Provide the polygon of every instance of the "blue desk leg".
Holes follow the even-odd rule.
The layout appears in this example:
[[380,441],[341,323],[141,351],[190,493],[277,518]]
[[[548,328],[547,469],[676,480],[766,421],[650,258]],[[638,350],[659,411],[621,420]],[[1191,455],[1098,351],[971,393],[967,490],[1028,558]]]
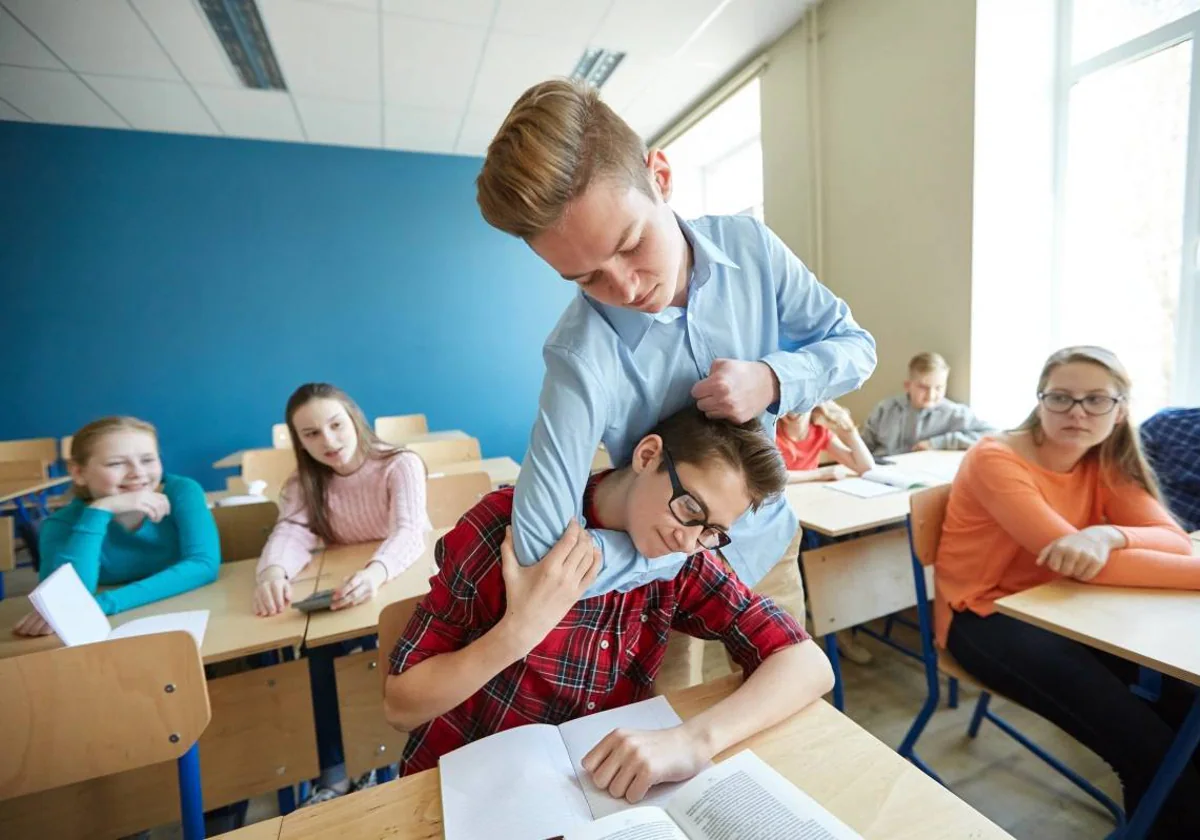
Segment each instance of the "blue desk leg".
[[1184,722],[1149,787],[1139,803],[1123,834],[1119,835],[1122,840],[1142,840],[1153,824],[1163,803],[1173,788],[1180,774],[1190,760],[1200,742],[1200,696],[1197,696]]
[[186,753],[177,760],[183,834],[184,840],[204,840],[205,831],[198,744],[194,744]]
[[840,711],[844,712],[844,688],[840,666],[839,654],[837,644],[836,633],[829,633],[824,636],[826,651],[835,679],[833,694],[833,705]]

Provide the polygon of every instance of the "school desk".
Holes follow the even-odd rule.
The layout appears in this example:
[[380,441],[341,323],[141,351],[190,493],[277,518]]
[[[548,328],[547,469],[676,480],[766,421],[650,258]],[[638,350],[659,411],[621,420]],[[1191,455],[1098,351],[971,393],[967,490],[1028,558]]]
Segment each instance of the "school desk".
[[[818,701],[796,715],[724,752],[717,760],[748,748],[868,840],[997,840],[1010,836],[828,704]],[[279,840],[381,840],[385,838],[431,840],[443,838],[438,769],[433,769],[285,815]],[[674,709],[685,720],[705,710],[736,689],[741,677],[734,676],[667,695]]]
[[440,475],[455,474],[474,472],[486,472],[491,480],[493,488],[515,484],[520,470],[520,464],[508,457],[500,457],[442,465],[432,469],[429,475],[430,478]]
[[[1195,641],[1200,624],[1200,592],[1112,587],[1061,579],[997,600],[996,607],[1002,613],[1200,687],[1200,648]],[[1135,840],[1144,837],[1165,797],[1200,743],[1200,693],[1153,781],[1130,820],[1121,840]],[[1193,554],[1200,558],[1200,544],[1193,543]]]
[[[469,437],[466,433],[460,430],[444,430],[442,431],[430,432],[407,439],[405,443],[421,441],[434,441],[439,440],[465,438]],[[223,457],[212,464],[213,469],[241,469],[245,454],[248,450],[239,450]],[[264,449],[269,449],[272,447],[260,447]]]
[[[314,777],[319,773],[307,662],[287,655],[304,637],[308,616],[291,609],[268,619],[253,615],[254,559],[220,565],[220,579],[211,585],[111,617],[114,626],[142,616],[194,609],[209,609],[210,617],[201,651],[206,666],[261,653],[276,663],[208,680],[212,722],[199,742],[206,810],[283,788]],[[178,797],[173,794],[174,776],[165,765],[155,766],[53,790],[0,804],[0,824],[12,824],[18,837],[27,828],[35,836],[71,836],[79,812],[91,814],[97,836],[119,836],[177,819]],[[29,609],[27,597],[0,603],[0,656],[9,656],[60,645],[55,636],[21,640],[11,635],[11,625]],[[295,598],[307,597],[317,585],[316,562],[293,585]],[[81,713],[95,713],[82,697]]]
[[273,817],[215,837],[209,840],[277,840],[282,827],[282,817]]
[[[63,476],[54,478],[20,479],[10,479],[0,480],[0,506],[12,502],[14,506],[16,531],[25,542],[35,565],[39,562],[36,539],[35,519],[42,519],[49,515],[45,491],[71,483],[70,477]],[[0,599],[4,599],[5,594],[3,574],[0,574]]]

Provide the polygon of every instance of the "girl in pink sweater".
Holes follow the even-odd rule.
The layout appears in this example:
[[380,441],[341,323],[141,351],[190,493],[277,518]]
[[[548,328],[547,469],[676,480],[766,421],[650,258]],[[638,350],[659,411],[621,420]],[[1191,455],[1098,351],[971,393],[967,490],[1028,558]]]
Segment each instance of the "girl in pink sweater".
[[[286,419],[297,461],[297,471],[282,489],[280,516],[258,563],[254,605],[256,615],[271,616],[289,608],[292,600],[291,581],[308,565],[317,546],[382,541],[365,567],[343,581],[335,592],[332,609],[343,609],[370,600],[384,583],[408,568],[423,553],[426,533],[431,529],[426,510],[426,475],[423,461],[414,453],[386,445],[372,432],[360,408],[341,390],[325,383],[309,383],[295,390],[286,406]],[[373,772],[353,781],[346,776],[336,691],[334,659],[356,647],[355,641],[307,649],[321,775],[307,804],[324,801],[374,783]]]
[[289,606],[292,599],[291,581],[307,566],[317,545],[350,544],[383,540],[365,567],[345,580],[335,592],[333,609],[337,610],[370,600],[383,584],[409,567],[423,553],[425,534],[431,527],[426,513],[425,468],[417,454],[390,446],[377,439],[358,406],[343,391],[325,383],[309,383],[298,388],[287,402],[286,419],[297,458],[297,470],[282,490],[280,516],[258,563],[254,607],[259,616],[275,615]]

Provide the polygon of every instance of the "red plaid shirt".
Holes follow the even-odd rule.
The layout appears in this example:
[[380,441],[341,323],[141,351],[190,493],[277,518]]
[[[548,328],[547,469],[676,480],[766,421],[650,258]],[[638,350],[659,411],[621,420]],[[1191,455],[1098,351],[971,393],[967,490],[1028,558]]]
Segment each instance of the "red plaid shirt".
[[[435,767],[440,756],[470,742],[507,729],[531,723],[556,724],[647,698],[663,661],[671,628],[699,638],[720,640],[747,676],[771,653],[809,638],[802,626],[769,599],[754,594],[706,551],[691,556],[674,579],[654,582],[625,593],[615,592],[579,601],[548,636],[523,659],[507,667],[461,705],[411,732],[401,763],[402,775]],[[498,623],[506,609],[500,549],[513,507],[513,490],[508,488],[487,495],[435,546],[438,574],[390,656],[390,674],[399,674],[430,657],[463,649]],[[601,475],[590,480],[585,498],[585,516],[594,524],[591,493]]]

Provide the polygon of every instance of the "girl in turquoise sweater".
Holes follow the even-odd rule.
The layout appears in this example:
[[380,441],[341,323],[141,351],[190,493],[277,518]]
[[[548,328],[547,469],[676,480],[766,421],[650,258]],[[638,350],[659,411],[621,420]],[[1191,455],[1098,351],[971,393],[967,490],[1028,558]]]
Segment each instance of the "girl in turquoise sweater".
[[[218,533],[201,487],[190,478],[163,474],[154,426],[131,417],[109,417],[90,423],[73,436],[69,467],[77,497],[43,523],[39,540],[42,580],[62,565],[71,564],[91,593],[100,586],[109,587],[96,598],[106,615],[111,615],[194,589],[217,580],[220,559]],[[52,632],[36,613],[29,614],[14,629],[18,634],[40,635]]]

